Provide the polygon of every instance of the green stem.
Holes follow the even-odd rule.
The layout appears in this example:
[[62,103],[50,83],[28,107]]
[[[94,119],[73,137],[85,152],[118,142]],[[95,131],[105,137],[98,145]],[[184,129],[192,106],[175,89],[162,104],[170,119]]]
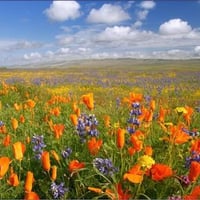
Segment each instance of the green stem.
[[139,194],[140,189],[142,184],[142,183],[143,182],[139,183],[136,191],[133,197],[133,199],[137,199],[137,197]]

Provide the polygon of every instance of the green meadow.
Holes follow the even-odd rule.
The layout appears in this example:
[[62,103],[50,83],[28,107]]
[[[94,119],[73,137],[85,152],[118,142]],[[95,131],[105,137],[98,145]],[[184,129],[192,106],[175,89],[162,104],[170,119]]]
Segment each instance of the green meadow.
[[115,59],[117,60],[89,61],[84,61],[80,63],[63,64],[58,67],[52,66],[48,67],[22,68],[0,68],[0,199],[117,199],[196,199],[200,198],[200,67],[199,60],[172,61],[168,60],[147,60]]

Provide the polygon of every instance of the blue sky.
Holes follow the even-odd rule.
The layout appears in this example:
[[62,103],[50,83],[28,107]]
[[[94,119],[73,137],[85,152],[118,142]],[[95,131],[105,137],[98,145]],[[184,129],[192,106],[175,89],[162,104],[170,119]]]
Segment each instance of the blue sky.
[[131,1],[123,0],[119,1],[115,0],[109,1],[98,0],[66,1],[33,1],[0,1],[0,66],[47,63],[81,59],[127,58],[143,58],[176,59],[183,59],[200,58],[200,1],[190,0],[172,0],[166,1],[162,0],[156,1],[143,1],[139,0]]

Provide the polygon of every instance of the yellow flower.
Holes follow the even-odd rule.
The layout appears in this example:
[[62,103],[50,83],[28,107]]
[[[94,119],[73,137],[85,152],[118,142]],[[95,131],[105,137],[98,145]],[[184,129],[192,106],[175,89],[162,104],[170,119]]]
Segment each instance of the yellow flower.
[[113,127],[114,125],[114,128],[119,128],[120,125],[119,122],[115,122],[117,123],[114,123]]
[[176,107],[175,111],[179,114],[183,113],[184,114],[188,113],[187,112],[187,110],[183,107]]
[[138,159],[138,163],[139,165],[148,169],[150,169],[151,168],[154,163],[155,165],[155,161],[151,156],[145,155],[143,156],[142,156]]

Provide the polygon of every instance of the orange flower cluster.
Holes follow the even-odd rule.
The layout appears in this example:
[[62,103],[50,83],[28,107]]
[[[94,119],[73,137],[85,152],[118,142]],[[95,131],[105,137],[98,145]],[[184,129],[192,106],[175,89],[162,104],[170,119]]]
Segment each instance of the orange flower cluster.
[[136,152],[140,152],[143,148],[143,143],[144,135],[140,130],[136,130],[138,131],[134,131],[136,132],[130,136],[130,141],[132,145],[133,146],[128,148],[129,155],[131,155],[131,156],[135,154]]
[[75,172],[85,167],[85,164],[82,162],[77,161],[79,160],[73,160],[71,161],[70,161],[68,169],[69,169],[70,173]]
[[154,164],[150,170],[150,172],[152,180],[156,181],[160,181],[164,179],[172,176],[173,174],[173,173],[172,169],[168,166],[164,164],[156,163],[158,164]]
[[87,93],[89,94],[82,95],[81,98],[82,102],[86,105],[89,110],[93,110],[94,108],[94,102],[93,93]]
[[97,155],[102,145],[103,141],[101,139],[97,140],[96,137],[92,137],[89,141],[88,139],[87,147],[88,145],[88,149],[91,155]]
[[65,127],[63,124],[54,124],[53,127],[54,134],[56,139],[59,139],[62,135],[64,131]]

